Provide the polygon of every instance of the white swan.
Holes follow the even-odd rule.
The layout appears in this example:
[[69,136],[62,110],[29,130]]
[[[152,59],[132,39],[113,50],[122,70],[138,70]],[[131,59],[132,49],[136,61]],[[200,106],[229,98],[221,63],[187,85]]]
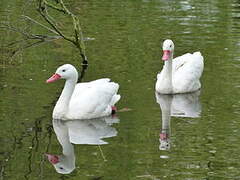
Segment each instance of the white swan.
[[55,74],[47,80],[47,83],[53,82],[59,79],[66,79],[65,85],[61,94],[54,108],[53,113],[53,119],[90,119],[94,118],[107,116],[111,114],[112,112],[116,110],[114,104],[119,101],[120,97],[117,93],[119,86],[117,83],[112,82],[107,78],[100,79],[93,81],[85,83],[78,83],[77,85],[78,73],[74,66],[67,64],[61,66],[57,69]]
[[193,92],[198,90],[202,87],[199,80],[202,74],[204,66],[203,57],[200,52],[196,52],[192,54],[188,53],[173,59],[174,45],[173,41],[168,39],[164,41],[163,46],[163,55],[162,60],[165,62],[162,70],[157,76],[157,81],[155,87],[155,88],[158,93],[165,94],[171,94],[184,93]]
[[157,102],[160,106],[162,113],[162,128],[160,134],[160,139],[159,137],[160,144],[159,149],[162,150],[166,150],[170,149],[170,135],[171,131],[170,130],[170,126],[171,116],[178,117],[185,117],[196,118],[200,117],[201,111],[201,105],[199,99],[200,91],[195,91],[197,92],[182,94],[168,95],[156,93],[156,100]]
[[110,116],[108,117],[104,117],[95,119],[77,120],[70,120],[66,121],[58,119],[53,119],[53,127],[56,134],[58,140],[62,147],[62,155],[46,154],[49,161],[54,167],[58,173],[64,174],[68,174],[72,172],[75,168],[75,157],[74,148],[71,143],[76,144],[81,144],[98,145],[109,144],[101,139],[106,138],[112,137],[117,135],[117,130],[113,127],[110,126],[114,123],[118,123],[119,119],[115,116]]

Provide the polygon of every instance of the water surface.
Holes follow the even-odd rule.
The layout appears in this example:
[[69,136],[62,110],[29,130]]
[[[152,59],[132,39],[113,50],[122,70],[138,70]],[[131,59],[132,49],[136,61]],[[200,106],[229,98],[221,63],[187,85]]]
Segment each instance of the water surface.
[[[235,0],[210,1],[184,0],[167,1],[163,0],[151,0],[108,1],[102,0],[96,1],[70,1],[66,4],[73,12],[79,16],[85,37],[95,38],[95,40],[86,42],[86,51],[90,65],[82,81],[88,81],[104,77],[109,77],[120,84],[120,92],[122,98],[118,105],[119,109],[127,108],[132,110],[118,113],[119,123],[111,125],[118,132],[116,136],[107,139],[108,144],[99,146],[81,144],[73,145],[76,158],[75,162],[76,168],[68,175],[58,174],[46,158],[44,153],[62,154],[62,148],[53,129],[51,113],[63,85],[63,81],[47,85],[45,81],[55,70],[60,64],[69,63],[79,67],[80,59],[72,44],[59,40],[22,50],[12,57],[11,50],[5,48],[9,43],[21,38],[21,34],[0,29],[1,37],[0,74],[0,112],[0,139],[1,147],[0,156],[0,179],[70,179],[139,180],[146,179],[163,180],[227,180],[240,179],[239,167],[240,145],[239,121],[240,107],[240,82],[239,78],[240,62],[240,43],[239,2]],[[170,116],[170,148],[164,149],[159,149],[163,122],[161,109],[157,101],[154,90],[156,75],[162,68],[161,55],[161,42],[167,38],[171,38],[175,43],[175,56],[188,52],[201,51],[204,57],[205,65],[204,71],[201,81],[203,86],[199,96],[199,105],[201,109],[199,117],[180,117]],[[0,12],[0,22],[9,22],[22,28],[30,25],[23,22],[20,16],[24,13],[40,21],[40,17],[36,12],[31,1],[24,3],[18,0],[9,1],[3,0]],[[46,31],[37,26],[30,26],[34,32],[46,33]],[[64,24],[71,24],[64,19]],[[21,48],[24,44],[20,44],[17,48]]]

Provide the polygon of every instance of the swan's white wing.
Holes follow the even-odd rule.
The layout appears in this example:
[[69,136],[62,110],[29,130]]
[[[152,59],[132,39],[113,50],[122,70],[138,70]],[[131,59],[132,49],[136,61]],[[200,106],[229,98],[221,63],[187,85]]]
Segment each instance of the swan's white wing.
[[199,79],[202,73],[204,64],[203,62],[203,58],[200,52],[196,52],[192,54],[188,53],[178,57],[174,59],[173,60],[173,69],[174,73],[188,73],[195,72],[193,73],[197,76],[193,78],[197,78]]
[[204,66],[203,59],[200,52],[196,52],[193,54],[189,53],[179,57],[175,58],[173,62],[173,84],[174,92],[179,93],[186,92],[190,92],[198,90],[201,86],[199,80],[202,74]]
[[87,86],[83,88],[76,88],[71,99],[69,107],[69,115],[70,117],[75,119],[88,118],[95,118],[97,117],[109,115],[111,112],[111,105],[110,107],[113,98],[116,94],[118,90],[119,86],[117,83],[112,82],[109,82],[105,83],[96,83],[93,85]]
[[185,54],[181,56],[179,56],[173,59],[172,70],[174,72],[178,71],[178,70],[184,66],[189,60],[190,59],[191,61],[191,58],[192,54],[188,53],[186,54]]
[[76,84],[75,89],[72,95],[73,100],[74,99],[78,98],[79,95],[83,93],[86,93],[90,88],[94,88],[99,85],[104,84],[106,84],[110,82],[110,79],[108,78],[103,78],[101,79],[95,80],[93,81],[80,83]]

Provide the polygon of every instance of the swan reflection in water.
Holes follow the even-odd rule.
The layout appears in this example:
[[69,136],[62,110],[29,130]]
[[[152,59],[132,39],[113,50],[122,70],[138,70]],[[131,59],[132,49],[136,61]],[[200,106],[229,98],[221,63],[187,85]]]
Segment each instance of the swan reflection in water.
[[196,91],[198,92],[183,94],[167,95],[156,93],[156,100],[159,105],[160,103],[160,107],[162,112],[162,128],[160,134],[160,139],[159,137],[160,144],[159,149],[162,150],[169,150],[170,148],[170,124],[171,116],[178,117],[186,117],[195,118],[200,117],[201,111],[201,107],[199,99],[200,91]]
[[62,147],[62,155],[45,154],[49,161],[54,167],[58,173],[64,174],[68,174],[72,172],[75,168],[75,159],[74,148],[72,144],[79,144],[98,145],[109,144],[102,139],[106,138],[113,137],[117,135],[117,130],[113,127],[110,126],[114,123],[118,123],[119,119],[115,116],[115,117],[109,116],[111,117],[106,117],[94,119],[80,120],[70,120],[66,121],[66,120],[53,119],[53,127],[56,134],[58,140]]

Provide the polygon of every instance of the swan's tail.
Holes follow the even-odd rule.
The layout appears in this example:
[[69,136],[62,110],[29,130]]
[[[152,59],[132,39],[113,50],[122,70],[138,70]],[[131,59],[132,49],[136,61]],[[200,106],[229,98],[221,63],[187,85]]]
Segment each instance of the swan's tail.
[[113,106],[120,100],[121,96],[119,94],[115,94],[112,98],[110,105]]
[[114,82],[110,82],[106,85],[109,87],[105,90],[108,91],[112,96],[112,100],[111,98],[110,105],[112,106],[120,100],[121,96],[118,94],[119,84]]
[[199,52],[194,52],[193,55],[200,56],[202,56],[201,52],[197,51]]

